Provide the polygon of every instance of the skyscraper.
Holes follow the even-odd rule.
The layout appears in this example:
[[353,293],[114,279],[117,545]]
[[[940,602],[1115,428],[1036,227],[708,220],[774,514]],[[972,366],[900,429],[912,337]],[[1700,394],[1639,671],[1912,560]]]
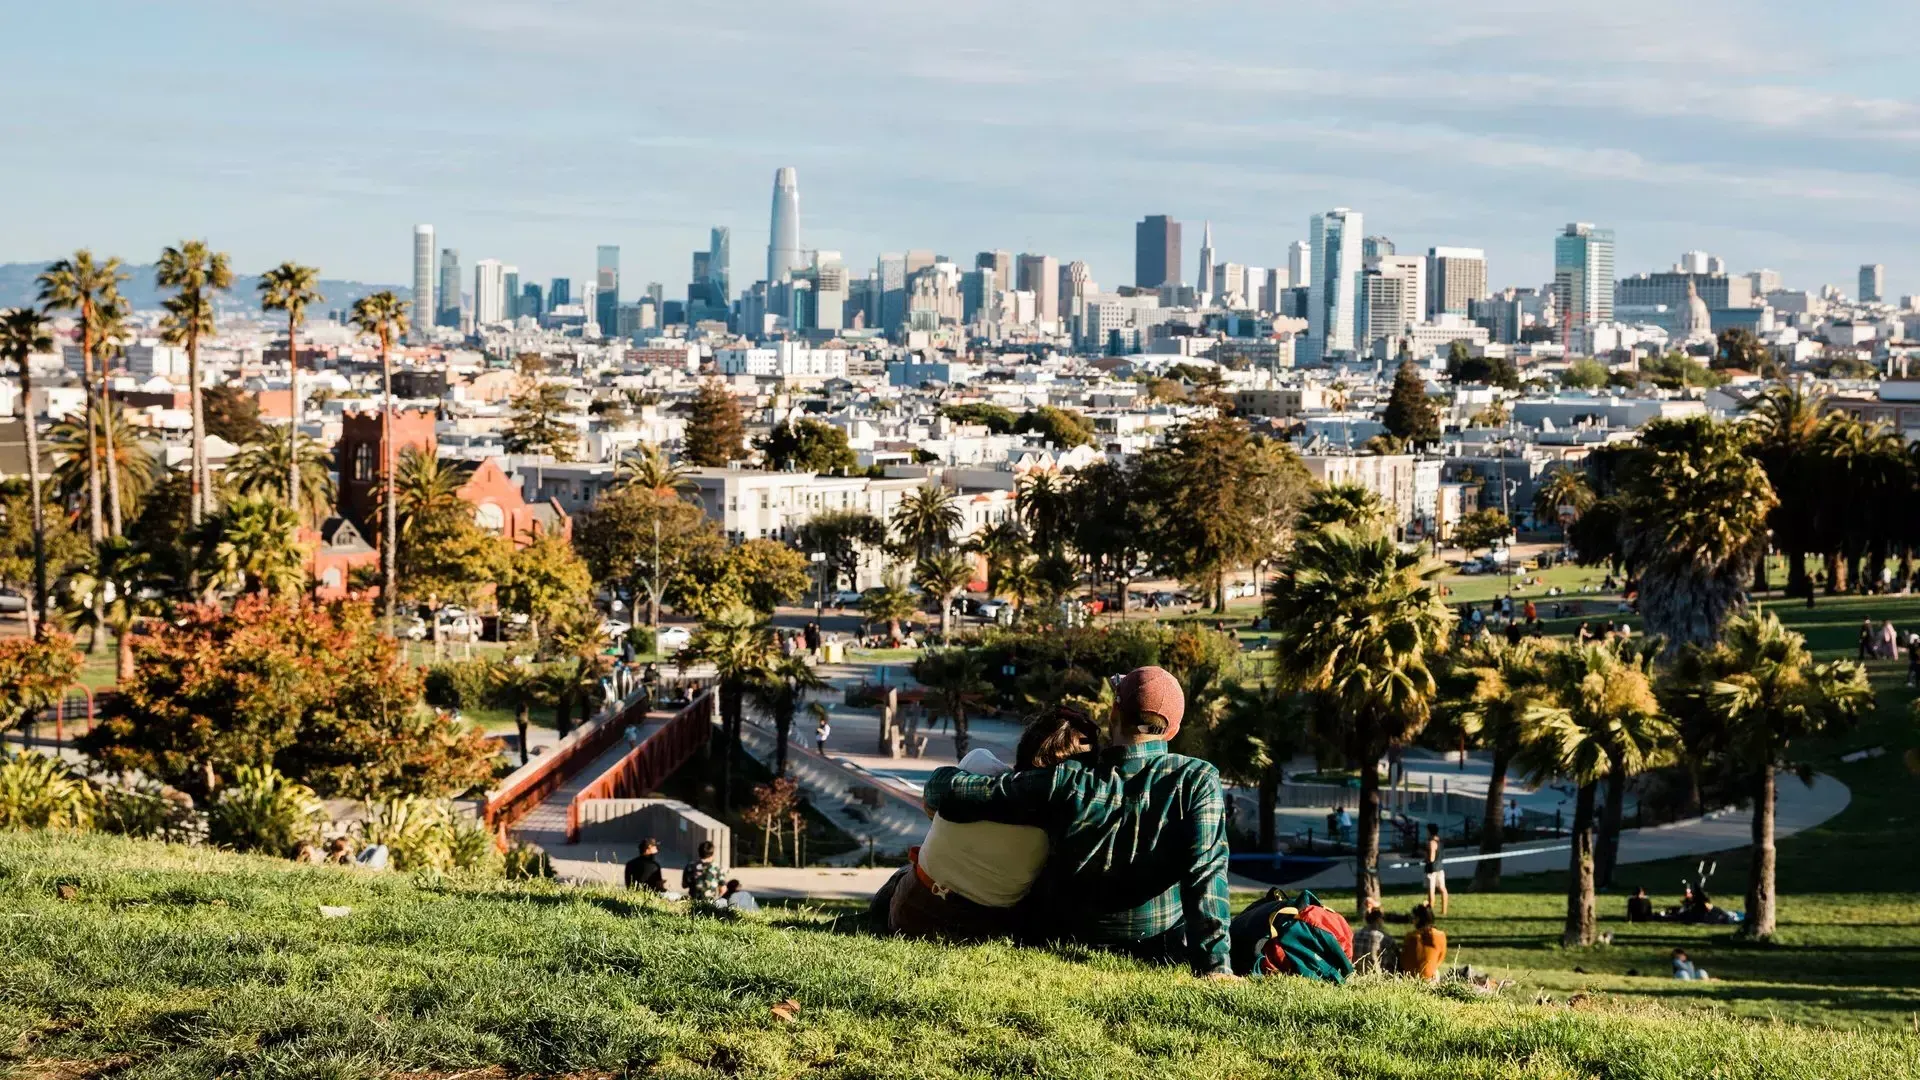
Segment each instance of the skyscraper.
[[776,284],[804,265],[800,250],[800,224],[796,169],[782,166],[776,173],[772,197],[766,281]]
[[1035,319],[1041,322],[1053,322],[1060,318],[1059,287],[1059,263],[1053,256],[1022,254],[1018,260],[1017,286],[1020,290],[1034,292]]
[[428,329],[435,324],[438,313],[434,300],[435,280],[434,252],[435,234],[433,225],[415,225],[413,237],[413,291],[410,324],[412,338],[417,341],[428,337]]
[[545,313],[544,295],[541,286],[536,282],[528,282],[523,285],[518,315],[538,319]]
[[1398,252],[1395,245],[1387,236],[1376,235],[1364,237],[1361,244],[1361,254],[1363,262],[1394,255]]
[[595,306],[591,314],[604,335],[614,335],[617,331],[620,300],[619,247],[614,245],[602,245],[597,248],[595,285],[596,289]]
[[1455,314],[1466,315],[1471,302],[1487,297],[1487,273],[1485,253],[1482,249],[1450,247],[1432,247],[1427,255],[1428,310],[1431,315]]
[[906,316],[906,285],[907,273],[905,256],[897,253],[882,253],[877,257],[875,272],[875,291],[878,301],[875,317],[875,325],[884,332],[893,333],[904,323]]
[[550,280],[547,298],[549,309],[563,305],[570,304],[572,300],[570,278],[562,277],[557,277]]
[[1151,215],[1136,224],[1136,260],[1135,285],[1140,288],[1158,288],[1166,284],[1181,285],[1181,225],[1166,215]]
[[510,322],[518,318],[521,313],[520,309],[521,297],[519,272],[517,266],[507,266],[502,269],[502,285],[503,295],[502,316],[504,320]]
[[1883,301],[1884,291],[1884,266],[1880,264],[1861,265],[1859,272],[1859,301],[1863,303],[1877,303]]
[[1309,284],[1312,257],[1308,241],[1296,241],[1289,244],[1288,275],[1289,287],[1303,287]]
[[709,294],[712,301],[722,311],[729,310],[732,300],[730,281],[730,228],[722,226],[711,228],[708,255]]
[[501,323],[505,317],[505,290],[504,267],[497,259],[482,259],[475,264],[474,298],[474,326]]
[[1379,339],[1400,337],[1411,327],[1425,321],[1427,262],[1420,256],[1381,255],[1366,260],[1363,279],[1364,295],[1360,310],[1365,325],[1355,339],[1360,346],[1370,348]]
[[[1564,328],[1581,329],[1612,321],[1615,283],[1614,268],[1614,232],[1609,229],[1599,229],[1589,223],[1569,223],[1554,242],[1554,297]],[[1566,339],[1569,335],[1563,331],[1561,344],[1570,344]]]
[[1352,354],[1356,348],[1359,294],[1363,269],[1361,253],[1363,214],[1344,208],[1337,208],[1310,218],[1309,255],[1308,331],[1301,361],[1311,363],[1329,359],[1338,354]]
[[462,283],[458,251],[451,248],[441,249],[440,256],[438,301],[435,323],[439,326],[460,329],[462,320]]
[[1212,238],[1210,220],[1203,223],[1203,238],[1199,253],[1199,263],[1197,269],[1197,284],[1201,292],[1219,292],[1215,285],[1215,276],[1216,256]]
[[976,258],[976,268],[992,271],[994,278],[994,288],[1001,293],[1013,288],[1013,257],[1009,252],[1002,250],[979,252]]

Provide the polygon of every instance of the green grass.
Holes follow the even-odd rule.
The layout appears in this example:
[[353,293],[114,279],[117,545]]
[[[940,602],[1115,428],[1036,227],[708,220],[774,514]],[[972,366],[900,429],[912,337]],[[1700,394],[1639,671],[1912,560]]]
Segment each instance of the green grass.
[[[689,916],[662,903],[600,890],[368,874],[103,837],[0,833],[0,1069],[27,1077],[392,1076],[406,1072],[687,1077],[1343,1077],[1876,1078],[1911,1075],[1920,1057],[1920,1035],[1751,1024],[1684,1009],[1637,1006],[1600,993],[1576,1006],[1534,1004],[1531,995],[1472,1001],[1402,980],[1372,978],[1339,988],[1285,978],[1222,986],[1104,956],[986,946],[958,948],[867,938],[826,914],[798,908],[733,921]],[[320,904],[351,906],[347,918],[321,918]],[[773,1012],[787,998],[800,1006],[790,1023]]]

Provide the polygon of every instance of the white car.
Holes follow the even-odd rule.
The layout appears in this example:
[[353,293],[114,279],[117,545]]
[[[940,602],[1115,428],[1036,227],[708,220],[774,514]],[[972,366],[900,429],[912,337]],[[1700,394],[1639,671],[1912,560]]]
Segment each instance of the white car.
[[617,619],[608,619],[602,621],[599,627],[599,632],[603,637],[613,641],[617,641],[627,636],[631,629],[631,624]]
[[844,609],[859,607],[864,596],[863,592],[852,590],[842,590],[833,594],[832,603],[834,607]]
[[661,626],[656,635],[656,649],[661,652],[676,651],[687,646],[690,642],[692,634],[685,626]]

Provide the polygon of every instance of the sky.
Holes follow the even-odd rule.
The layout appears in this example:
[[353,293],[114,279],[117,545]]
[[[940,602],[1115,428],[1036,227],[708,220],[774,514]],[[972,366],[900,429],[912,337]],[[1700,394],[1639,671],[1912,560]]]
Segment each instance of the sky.
[[967,4],[899,5],[862,0],[317,0],[290,6],[248,0],[0,0],[0,262],[47,260],[83,246],[143,263],[180,238],[204,236],[249,272],[292,257],[340,278],[409,283],[412,225],[430,222],[467,267],[482,257],[519,265],[524,280],[590,279],[596,244],[622,247],[624,295],[655,279],[677,297],[712,224],[731,226],[735,286],[763,277],[772,175],[783,164],[798,169],[803,247],[840,251],[858,269],[882,251],[929,248],[965,263],[986,248],[1086,259],[1102,288],[1131,283],[1134,221],[1165,212],[1186,224],[1185,277],[1194,280],[1201,221],[1211,220],[1220,260],[1275,267],[1316,210],[1348,205],[1404,252],[1441,244],[1487,248],[1492,285],[1538,285],[1550,277],[1552,235],[1573,219],[1616,229],[1618,272],[1666,269],[1690,248],[1725,256],[1733,270],[1777,268],[1792,287],[1853,286],[1860,263],[1886,263],[1889,292],[1920,292],[1920,82],[1909,75],[1920,10],[1911,0],[1853,0],[1833,7],[1771,0],[1609,0],[1608,4],[1542,5],[1535,0],[1183,0],[968,0]]

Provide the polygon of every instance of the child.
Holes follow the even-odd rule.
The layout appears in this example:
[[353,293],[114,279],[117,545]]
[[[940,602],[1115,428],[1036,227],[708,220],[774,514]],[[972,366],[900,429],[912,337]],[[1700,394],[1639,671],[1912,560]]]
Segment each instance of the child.
[[[1008,935],[1014,931],[1014,908],[1027,896],[1047,859],[1047,836],[1041,828],[982,821],[960,824],[935,816],[923,844],[910,852],[910,865],[897,875],[888,909],[888,928],[896,934],[976,940]],[[1021,737],[1015,756],[1019,769],[1048,769],[1071,757],[1097,749],[1100,728],[1086,712],[1063,704],[1030,724]],[[974,750],[961,761],[960,768],[983,775],[997,775],[1011,770],[986,750]]]

